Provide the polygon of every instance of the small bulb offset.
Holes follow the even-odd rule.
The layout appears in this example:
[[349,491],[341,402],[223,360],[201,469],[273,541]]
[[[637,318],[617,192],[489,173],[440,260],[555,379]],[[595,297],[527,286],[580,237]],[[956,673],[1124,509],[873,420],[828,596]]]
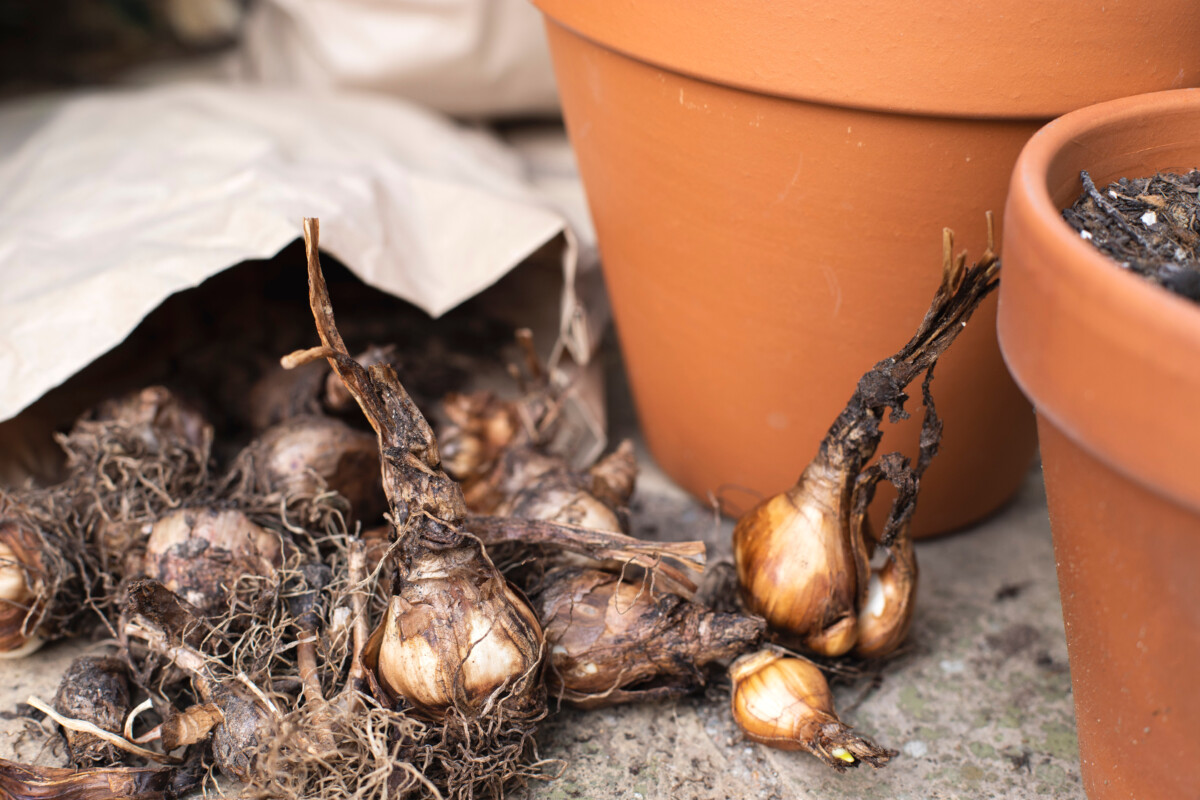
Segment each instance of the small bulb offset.
[[917,565],[911,539],[905,535],[891,550],[888,559],[882,567],[872,571],[866,594],[866,600],[858,614],[858,636],[854,651],[856,655],[866,658],[879,658],[895,652],[906,639],[912,624],[918,573]]
[[877,768],[884,766],[896,753],[855,734],[839,720],[834,709],[832,694],[824,676],[815,664],[804,659],[785,656],[770,648],[742,656],[730,668],[729,673],[733,684],[732,711],[735,720],[750,740],[783,750],[806,750],[840,773],[862,762]]

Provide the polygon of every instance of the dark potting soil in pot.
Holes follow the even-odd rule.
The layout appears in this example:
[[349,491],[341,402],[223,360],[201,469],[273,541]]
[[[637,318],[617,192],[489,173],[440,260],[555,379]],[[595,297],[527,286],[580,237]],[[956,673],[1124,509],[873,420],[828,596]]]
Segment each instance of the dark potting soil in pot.
[[1191,300],[1200,301],[1200,171],[1195,169],[1186,174],[1160,173],[1148,178],[1123,178],[1099,191],[1085,170],[1081,175],[1084,191],[1074,205],[1063,212],[1064,219],[1086,239],[1124,268]]

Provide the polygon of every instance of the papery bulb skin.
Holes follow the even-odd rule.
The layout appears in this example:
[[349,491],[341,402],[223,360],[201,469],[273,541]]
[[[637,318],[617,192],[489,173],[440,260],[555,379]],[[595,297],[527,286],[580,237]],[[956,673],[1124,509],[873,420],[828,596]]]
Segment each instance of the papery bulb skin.
[[748,739],[780,750],[807,750],[840,773],[862,761],[878,768],[896,754],[854,734],[837,717],[828,683],[818,667],[805,659],[785,656],[769,648],[740,657],[730,668],[729,673],[733,684],[732,703],[733,717]]
[[[63,676],[53,702],[55,709],[66,717],[91,723],[111,733],[121,733],[123,723],[131,708],[131,690],[128,670],[124,662],[117,658],[94,656],[82,656],[75,659]],[[125,753],[92,733],[63,729],[68,759],[74,767],[112,766],[124,760]]]
[[388,505],[380,481],[380,465],[377,439],[371,434],[354,429],[340,420],[317,415],[293,417],[267,430],[246,449],[253,459],[264,489],[281,492],[286,496],[311,497],[329,488],[347,498],[357,519],[371,521],[381,517]]
[[167,441],[183,442],[206,453],[213,439],[213,428],[203,416],[163,386],[150,386],[123,397],[102,402],[95,410],[95,421],[101,423],[116,423],[138,434],[147,448],[155,452],[161,449]]
[[20,658],[37,650],[43,642],[36,629],[38,617],[44,606],[41,596],[45,589],[45,575],[38,549],[42,541],[33,531],[17,520],[0,520],[0,659]]
[[507,452],[502,458],[501,468],[505,476],[500,486],[500,495],[504,498],[491,513],[496,515],[574,525],[601,531],[621,532],[626,528],[617,512],[591,492],[591,477],[571,470],[561,458],[545,455],[529,449],[522,448]]
[[449,422],[439,432],[438,439],[443,468],[448,475],[464,485],[464,491],[470,496],[473,482],[482,478],[493,468],[500,453],[516,439],[520,429],[513,405],[502,401],[490,392],[476,392],[471,394],[449,393],[443,401],[443,410]]
[[585,709],[679,695],[705,684],[703,667],[715,661],[729,659],[756,645],[765,627],[760,619],[737,614],[717,613],[674,594],[656,591],[640,580],[593,569],[563,569],[547,575],[536,605],[544,625],[548,652],[547,681],[551,695]]
[[858,559],[849,527],[849,483],[830,471],[809,467],[796,486],[759,504],[738,520],[733,535],[733,548],[742,595],[748,610],[764,617],[770,627],[793,638],[812,652],[831,657],[842,655],[854,646],[857,630]]
[[812,740],[821,726],[830,720],[833,709],[833,698],[825,677],[815,665],[806,660],[785,657],[771,650],[763,650],[741,658],[730,667],[730,676],[733,683],[733,716],[747,737],[753,741],[784,750],[806,749],[806,743]]
[[375,669],[380,685],[393,696],[402,698],[424,715],[437,720],[453,709],[466,714],[477,712],[498,689],[519,700],[509,709],[540,708],[544,696],[539,673],[543,651],[542,629],[532,608],[481,556],[477,547],[466,545],[454,549],[422,552],[414,558],[408,575],[391,601],[369,644],[366,659]]
[[0,795],[9,800],[43,800],[50,797],[65,800],[156,800],[167,797],[178,797],[199,786],[200,780],[186,782],[180,778],[186,767],[123,767],[83,769],[38,766],[18,763],[0,757]]
[[18,605],[26,603],[33,597],[27,579],[27,569],[23,564],[22,560],[7,542],[0,541],[0,600],[7,604]]
[[175,510],[153,524],[142,560],[142,573],[162,583],[205,615],[219,614],[226,608],[231,594],[239,579],[245,576],[271,576],[283,563],[283,542],[280,535],[256,525],[240,511],[209,508]]

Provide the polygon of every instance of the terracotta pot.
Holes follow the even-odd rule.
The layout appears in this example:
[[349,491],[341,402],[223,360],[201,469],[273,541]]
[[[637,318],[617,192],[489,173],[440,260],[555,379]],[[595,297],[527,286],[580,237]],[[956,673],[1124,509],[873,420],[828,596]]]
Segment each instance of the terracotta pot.
[[1195,798],[1200,790],[1200,604],[1200,482],[1196,462],[1200,436],[1196,407],[1200,392],[1200,307],[1119,268],[1071,229],[1059,216],[1081,193],[1080,170],[1087,170],[1100,188],[1114,180],[1200,166],[1200,90],[1179,90],[1117,100],[1070,113],[1045,127],[1025,146],[1014,172],[1008,199],[998,336],[1009,368],[1036,408],[1072,676],[1084,784],[1089,798]]
[[[644,434],[654,456],[670,476],[697,496],[715,491],[741,508],[792,483],[867,368],[905,343],[924,313],[941,274],[941,228],[953,227],[961,245],[978,255],[985,243],[984,211],[1001,211],[1010,169],[1023,143],[1046,118],[1090,102],[1139,91],[1200,82],[1200,7],[1192,0],[1163,0],[1152,15],[1115,3],[1098,15],[1091,5],[1020,0],[979,5],[945,0],[833,3],[812,0],[584,3],[573,0],[533,0],[544,12],[565,115],[597,229],[615,318]],[[1036,443],[1033,416],[1003,368],[994,337],[994,302],[990,301],[940,365],[934,391],[946,423],[943,451],[928,472],[916,523],[918,534],[958,528],[991,512],[1016,491]],[[885,438],[883,447],[916,452],[919,400],[913,418]],[[1136,65],[1110,54],[1117,41],[1139,55]]]

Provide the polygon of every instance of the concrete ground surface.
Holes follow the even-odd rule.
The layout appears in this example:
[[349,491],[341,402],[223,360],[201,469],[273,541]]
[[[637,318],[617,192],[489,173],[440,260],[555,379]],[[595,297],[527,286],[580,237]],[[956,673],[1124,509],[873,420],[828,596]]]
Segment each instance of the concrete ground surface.
[[[875,684],[868,677],[834,689],[843,720],[901,754],[879,772],[866,767],[839,775],[806,754],[779,751],[744,741],[729,715],[727,683],[713,683],[705,695],[667,704],[585,712],[565,710],[553,717],[543,729],[544,756],[562,758],[567,764],[560,781],[534,788],[533,796],[547,800],[574,798],[650,800],[728,798],[779,798],[783,800],[990,798],[1083,800],[1064,634],[1041,473],[1034,469],[1012,505],[971,531],[918,545],[921,578],[916,616],[906,653],[884,665]],[[650,467],[639,482],[638,526],[654,528],[652,535],[668,539],[707,538],[712,561],[729,554],[730,521],[715,525],[712,514]]]
[[[729,715],[727,682],[719,675],[704,694],[669,703],[585,712],[563,709],[544,723],[540,737],[542,755],[566,763],[559,780],[532,786],[527,794],[540,800],[575,798],[641,800],[732,798],[933,800],[937,798],[1083,799],[1065,643],[1044,494],[1039,470],[1034,467],[1017,498],[1000,513],[967,532],[918,545],[921,576],[915,622],[906,652],[884,665],[876,679],[862,678],[834,690],[844,721],[901,754],[882,771],[861,768],[840,776],[807,754],[774,750],[744,741]],[[0,661],[0,756],[60,764],[44,746],[46,738],[25,733],[37,724],[15,715],[16,706],[33,693],[49,701],[69,661],[84,650],[103,651],[99,644],[63,643],[19,661]],[[650,538],[707,540],[712,564],[729,557],[731,521],[714,519],[712,511],[674,486],[639,447],[643,471],[634,505],[635,533]],[[615,436],[637,433],[620,373],[610,385],[611,423]]]

